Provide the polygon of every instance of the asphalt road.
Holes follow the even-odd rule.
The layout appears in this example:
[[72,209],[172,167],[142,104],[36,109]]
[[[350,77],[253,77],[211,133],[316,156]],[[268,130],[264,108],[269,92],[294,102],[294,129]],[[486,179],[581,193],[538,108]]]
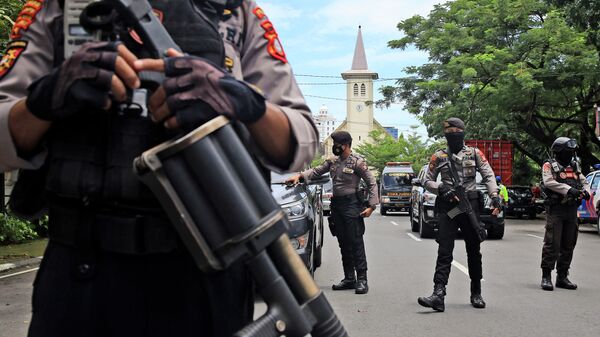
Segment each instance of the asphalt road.
[[[544,292],[538,287],[541,275],[539,267],[544,220],[507,220],[507,230],[503,240],[487,241],[482,246],[484,271],[483,294],[487,304],[487,309],[473,309],[469,302],[469,278],[461,269],[467,264],[462,239],[457,240],[455,250],[455,264],[452,269],[446,300],[446,313],[437,313],[416,303],[417,296],[428,296],[431,292],[437,245],[434,240],[426,239],[419,242],[418,235],[412,237],[406,215],[382,216],[377,212],[367,222],[366,246],[369,265],[369,294],[356,296],[352,291],[332,292],[330,286],[343,277],[337,243],[330,235],[326,235],[322,267],[316,271],[315,279],[328,298],[351,336],[369,337],[406,336],[574,336],[599,336],[600,326],[600,239],[595,228],[582,226],[571,272],[571,280],[579,284],[579,289],[574,291],[559,289],[552,292]],[[29,322],[31,287],[35,272],[0,279],[0,337],[25,337]]]

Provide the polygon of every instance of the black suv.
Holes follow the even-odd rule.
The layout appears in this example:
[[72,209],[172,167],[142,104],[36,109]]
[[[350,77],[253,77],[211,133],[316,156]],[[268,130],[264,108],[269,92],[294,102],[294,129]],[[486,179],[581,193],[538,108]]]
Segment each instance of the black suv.
[[272,195],[287,215],[290,221],[291,225],[288,232],[292,245],[300,256],[311,273],[312,273],[321,265],[321,261],[323,241],[323,225],[322,185],[328,181],[329,177],[306,183],[302,183],[295,186],[287,186],[284,181],[294,174],[283,174],[271,173],[271,183]]
[[508,186],[507,189],[509,198],[508,203],[505,207],[505,212],[507,216],[515,216],[520,219],[523,215],[527,215],[531,219],[535,219],[537,210],[533,194],[530,188],[526,186]]
[[[410,221],[412,231],[419,232],[422,238],[433,238],[438,228],[438,215],[434,209],[436,195],[431,193],[424,189],[422,183],[429,167],[426,165],[421,169],[417,178],[412,181],[413,185],[411,197],[411,204]],[[485,184],[481,184],[482,178],[478,171],[476,178],[477,184],[477,189],[483,193],[484,197],[484,207],[480,214],[480,219],[484,224],[490,239],[501,239],[504,234],[504,212],[500,212],[496,217],[492,216],[491,212],[491,198],[488,196]],[[438,183],[442,177],[438,174]]]

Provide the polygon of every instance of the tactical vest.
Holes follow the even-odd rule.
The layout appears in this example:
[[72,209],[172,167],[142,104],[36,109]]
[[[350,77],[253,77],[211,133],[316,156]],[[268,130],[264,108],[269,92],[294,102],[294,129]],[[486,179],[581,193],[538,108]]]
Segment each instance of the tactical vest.
[[[144,151],[170,138],[164,127],[153,122],[149,118],[124,114],[114,111],[96,111],[84,111],[72,117],[53,124],[47,138],[49,171],[47,176],[46,187],[49,193],[50,202],[59,198],[94,203],[104,206],[143,209],[159,209],[158,203],[148,188],[140,182],[133,172],[132,165],[134,159]],[[224,46],[218,30],[218,24],[222,10],[207,0],[150,0],[151,5],[167,30],[184,52],[205,58],[221,66],[224,60]],[[122,40],[139,57],[143,57],[142,47],[130,34],[121,34]],[[61,36],[57,40],[57,46],[62,46],[63,36],[57,28],[55,32]]]
[[[580,171],[579,173],[578,165],[572,163],[571,165],[565,167],[559,164],[554,158],[548,161],[551,166],[551,171],[554,179],[559,183],[566,184],[573,188],[581,190],[582,186],[579,177]],[[565,196],[551,190],[543,185],[542,181],[542,191],[546,194],[548,201],[552,204],[556,204],[561,203],[565,200]],[[571,200],[568,204],[578,205],[580,201],[575,200]]]

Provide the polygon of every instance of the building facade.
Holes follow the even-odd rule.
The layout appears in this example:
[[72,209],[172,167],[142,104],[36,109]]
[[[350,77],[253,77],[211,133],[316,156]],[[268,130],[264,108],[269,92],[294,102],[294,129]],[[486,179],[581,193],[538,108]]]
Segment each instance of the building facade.
[[338,128],[340,124],[334,116],[330,115],[327,106],[322,105],[317,114],[313,115],[313,119],[317,127],[319,134],[319,143],[322,144],[329,135]]

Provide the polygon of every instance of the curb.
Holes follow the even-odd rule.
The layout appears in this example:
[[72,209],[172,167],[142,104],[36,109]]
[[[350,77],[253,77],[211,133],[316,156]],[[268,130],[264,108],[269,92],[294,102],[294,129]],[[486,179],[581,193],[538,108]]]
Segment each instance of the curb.
[[0,264],[0,272],[4,272],[13,269],[25,266],[32,265],[39,265],[42,259],[41,255],[40,257],[31,258],[17,261],[10,263]]

